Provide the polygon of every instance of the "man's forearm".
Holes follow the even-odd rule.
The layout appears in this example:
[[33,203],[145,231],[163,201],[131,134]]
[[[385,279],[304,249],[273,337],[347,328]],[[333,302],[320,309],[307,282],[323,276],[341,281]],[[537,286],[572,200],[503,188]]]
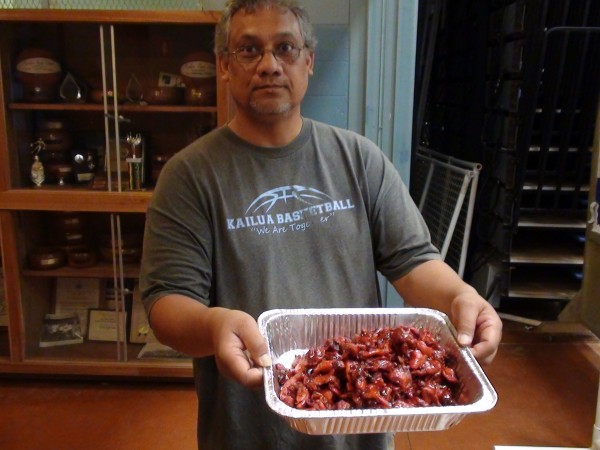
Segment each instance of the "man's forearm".
[[466,283],[444,262],[437,260],[432,260],[419,265],[408,274],[402,278],[393,282],[395,288],[408,305],[416,307],[426,307],[436,309],[448,314],[452,300],[462,293],[469,292],[476,293],[475,289],[470,286]]
[[209,308],[196,300],[180,295],[168,295],[158,300],[151,309],[149,321],[155,335],[160,342],[192,357],[202,357],[214,354],[213,329],[218,316],[224,312],[223,308]]

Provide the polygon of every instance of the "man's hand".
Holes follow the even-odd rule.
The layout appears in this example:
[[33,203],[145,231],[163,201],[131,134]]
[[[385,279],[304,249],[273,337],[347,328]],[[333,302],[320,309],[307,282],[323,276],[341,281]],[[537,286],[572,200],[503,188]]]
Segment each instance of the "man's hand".
[[471,346],[473,354],[478,361],[483,365],[490,364],[497,352],[502,334],[502,322],[492,306],[475,292],[464,292],[455,297],[451,304],[450,312],[449,316],[457,331],[459,344],[466,346]]
[[247,388],[259,388],[263,381],[263,367],[271,366],[271,361],[267,351],[267,345],[265,339],[260,333],[255,319],[246,313],[238,310],[221,309],[211,321],[213,326],[213,346],[217,366],[223,375],[236,381]]
[[432,308],[446,313],[457,330],[459,343],[466,346],[472,346],[473,353],[477,360],[483,365],[491,363],[498,349],[502,333],[502,323],[493,306],[477,293],[475,289],[466,283],[444,262],[437,260],[432,260],[421,264],[403,277],[392,283],[407,305]]
[[262,367],[270,366],[271,362],[267,352],[267,346],[264,337],[260,334],[256,320],[245,312],[218,307],[208,307],[200,302],[181,295],[174,294],[159,299],[151,309],[150,320],[154,333],[159,341],[185,354],[195,357],[202,357],[214,355],[218,367],[222,374],[249,388],[258,388],[263,380]]

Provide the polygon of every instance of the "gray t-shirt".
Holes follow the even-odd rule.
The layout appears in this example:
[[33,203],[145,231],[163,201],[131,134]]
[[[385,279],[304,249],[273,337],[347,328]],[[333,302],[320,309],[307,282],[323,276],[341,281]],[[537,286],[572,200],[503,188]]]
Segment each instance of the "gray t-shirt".
[[[394,166],[372,142],[355,133],[304,118],[303,129],[295,140],[283,148],[261,148],[243,141],[226,126],[211,132],[175,155],[163,169],[148,210],[140,281],[143,301],[148,312],[157,299],[171,293],[183,294],[209,305],[244,310],[256,318],[265,310],[277,308],[362,307],[383,306],[377,282],[377,270],[392,282],[426,260],[439,259],[439,252],[430,244],[427,228]],[[390,436],[375,435],[326,437],[307,436],[292,430],[266,406],[263,391],[252,392],[218,375],[213,356],[194,360],[195,380],[199,398],[198,446],[203,449],[357,449],[386,449]]]

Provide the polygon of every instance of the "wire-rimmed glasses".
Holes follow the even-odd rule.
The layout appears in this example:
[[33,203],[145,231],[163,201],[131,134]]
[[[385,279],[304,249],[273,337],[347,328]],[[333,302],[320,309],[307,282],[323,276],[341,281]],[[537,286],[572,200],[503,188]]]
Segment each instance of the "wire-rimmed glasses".
[[305,46],[301,47],[295,45],[287,42],[284,42],[268,49],[259,47],[254,45],[246,45],[238,47],[237,49],[228,53],[234,56],[234,57],[238,63],[247,65],[260,63],[266,51],[271,52],[278,62],[288,64],[292,64],[298,60],[301,52]]

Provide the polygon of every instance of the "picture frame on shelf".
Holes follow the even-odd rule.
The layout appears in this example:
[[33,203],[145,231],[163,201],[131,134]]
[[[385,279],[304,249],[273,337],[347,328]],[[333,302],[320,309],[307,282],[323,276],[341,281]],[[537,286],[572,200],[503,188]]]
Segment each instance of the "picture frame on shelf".
[[39,344],[40,347],[50,347],[74,344],[79,344],[84,342],[84,336],[81,330],[79,316],[74,312],[69,314],[46,314],[43,321]]
[[[114,310],[100,309],[89,309],[87,341],[110,342],[117,342],[121,339],[125,339],[126,333],[126,323],[127,313]],[[119,334],[118,323],[121,327]]]

